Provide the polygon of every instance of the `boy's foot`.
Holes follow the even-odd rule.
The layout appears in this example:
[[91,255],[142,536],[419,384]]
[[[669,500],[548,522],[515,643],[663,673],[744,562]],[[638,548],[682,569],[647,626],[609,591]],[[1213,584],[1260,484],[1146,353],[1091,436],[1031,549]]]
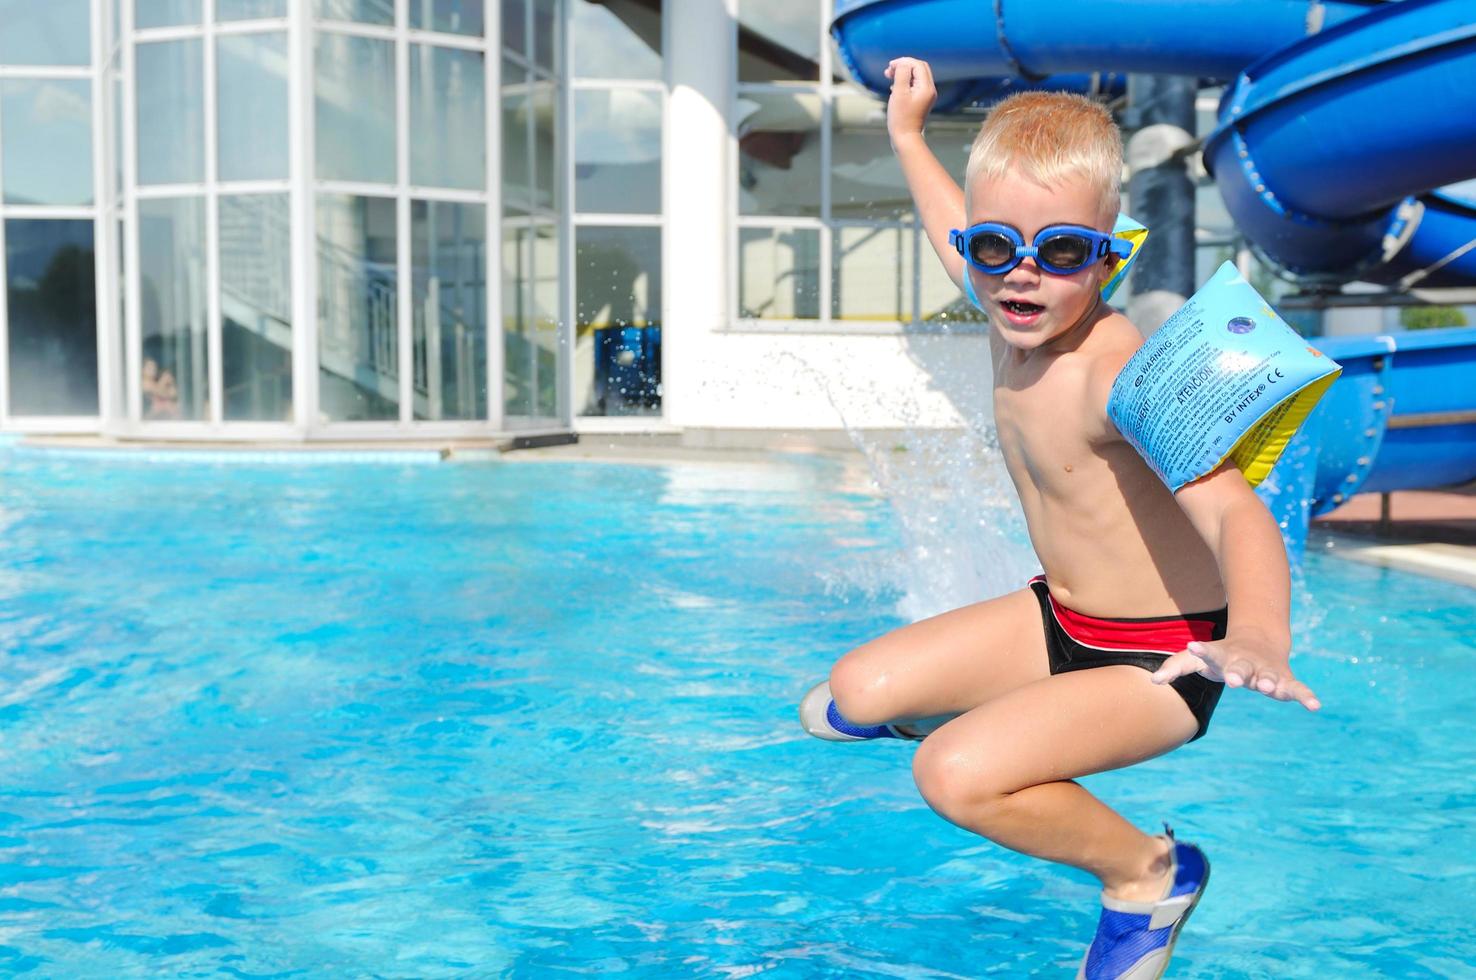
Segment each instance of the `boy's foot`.
[[800,702],[799,712],[802,725],[809,734],[822,739],[841,742],[861,741],[882,738],[893,738],[909,740],[921,740],[923,736],[903,726],[895,725],[862,726],[854,724],[843,717],[832,699],[828,681],[815,685]]
[[1170,847],[1171,873],[1164,897],[1155,902],[1131,902],[1102,896],[1103,907],[1096,934],[1077,975],[1078,980],[1156,980],[1164,975],[1178,934],[1197,904],[1209,877],[1209,864],[1202,851],[1194,845],[1175,841],[1171,830],[1166,829]]

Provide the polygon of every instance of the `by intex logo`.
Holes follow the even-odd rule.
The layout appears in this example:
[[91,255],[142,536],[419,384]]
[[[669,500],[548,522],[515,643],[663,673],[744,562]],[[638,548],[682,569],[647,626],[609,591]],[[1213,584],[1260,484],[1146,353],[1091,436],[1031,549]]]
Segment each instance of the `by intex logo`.
[[1254,319],[1244,316],[1237,316],[1229,320],[1226,326],[1228,331],[1235,334],[1247,334],[1253,331],[1256,326]]

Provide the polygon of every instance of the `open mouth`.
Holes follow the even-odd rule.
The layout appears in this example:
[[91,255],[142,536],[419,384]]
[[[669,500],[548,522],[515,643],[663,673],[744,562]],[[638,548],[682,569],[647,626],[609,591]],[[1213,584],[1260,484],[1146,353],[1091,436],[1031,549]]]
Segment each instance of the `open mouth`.
[[1004,300],[1000,303],[1004,309],[1019,316],[1030,316],[1042,312],[1044,307],[1039,305],[1025,302],[1010,300]]

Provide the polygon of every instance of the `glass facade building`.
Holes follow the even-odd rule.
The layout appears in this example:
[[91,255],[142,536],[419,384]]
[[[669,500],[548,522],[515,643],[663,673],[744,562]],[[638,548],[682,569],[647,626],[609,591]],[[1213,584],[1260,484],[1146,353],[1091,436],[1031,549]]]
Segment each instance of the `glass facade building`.
[[3,422],[10,429],[194,438],[477,433],[567,425],[562,287],[568,261],[558,246],[567,215],[556,187],[564,145],[563,9],[551,0],[304,0],[0,0],[0,210],[4,259]]
[[[0,427],[14,431],[99,433],[123,438],[262,439],[453,437],[536,431],[746,424],[752,405],[806,415],[771,395],[795,380],[773,366],[792,353],[818,373],[857,351],[874,375],[891,377],[900,342],[913,335],[977,337],[982,328],[930,253],[887,139],[883,104],[846,80],[827,32],[829,0],[159,0],[0,0]],[[947,167],[961,175],[979,115],[930,120],[929,140]],[[1232,229],[1205,239],[1205,254],[1234,245]]]

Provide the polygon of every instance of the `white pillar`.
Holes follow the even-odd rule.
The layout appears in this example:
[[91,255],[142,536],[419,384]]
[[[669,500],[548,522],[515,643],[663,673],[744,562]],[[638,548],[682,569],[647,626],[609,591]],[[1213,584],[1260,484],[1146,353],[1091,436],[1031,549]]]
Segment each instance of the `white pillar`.
[[663,325],[663,408],[668,423],[682,427],[701,386],[700,355],[712,333],[724,327],[729,309],[728,288],[732,246],[728,210],[730,179],[727,119],[736,75],[736,20],[726,0],[669,0],[665,5],[665,49],[670,93],[666,131],[664,211],[667,217],[667,236],[664,244],[665,318]]

